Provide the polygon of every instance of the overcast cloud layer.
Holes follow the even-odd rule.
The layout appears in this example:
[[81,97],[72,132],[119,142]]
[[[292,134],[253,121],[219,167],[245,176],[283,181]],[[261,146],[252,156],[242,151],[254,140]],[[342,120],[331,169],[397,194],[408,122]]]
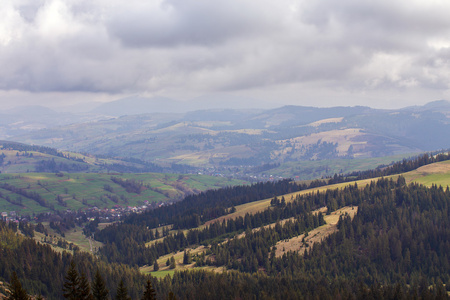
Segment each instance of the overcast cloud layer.
[[363,105],[396,107],[423,103],[443,98],[450,99],[450,1],[405,1],[323,0],[319,1],[263,0],[127,0],[27,0],[3,0],[0,6],[0,101],[43,101],[47,100],[69,102],[82,95],[83,99],[109,100],[132,94],[173,96],[183,99],[216,92],[240,95],[286,104],[311,105]]

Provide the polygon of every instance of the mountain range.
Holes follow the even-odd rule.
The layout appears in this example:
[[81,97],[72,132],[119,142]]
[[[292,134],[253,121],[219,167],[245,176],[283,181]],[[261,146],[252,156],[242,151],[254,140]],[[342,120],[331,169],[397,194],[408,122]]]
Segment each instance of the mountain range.
[[[23,127],[9,123],[10,128],[21,127],[18,132],[11,131],[8,140],[51,147],[59,149],[117,157],[131,157],[160,164],[181,164],[202,167],[233,166],[256,166],[269,163],[340,158],[367,158],[445,149],[450,148],[450,140],[447,136],[449,129],[450,103],[444,100],[432,102],[425,105],[392,110],[384,110],[367,107],[337,107],[323,108],[299,106],[285,106],[273,109],[211,109],[186,112],[146,113],[152,108],[144,103],[142,98],[114,102],[97,108],[88,122],[75,120],[70,124],[63,124],[55,117],[53,125],[46,128]],[[113,116],[118,109],[127,114],[122,116]],[[160,104],[171,99],[157,98]],[[47,111],[47,120],[51,115],[51,111]],[[66,116],[59,114],[62,119]]]

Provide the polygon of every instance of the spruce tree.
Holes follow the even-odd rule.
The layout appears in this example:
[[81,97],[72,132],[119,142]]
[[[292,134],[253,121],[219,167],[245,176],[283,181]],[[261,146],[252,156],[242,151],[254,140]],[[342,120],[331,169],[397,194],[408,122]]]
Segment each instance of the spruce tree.
[[173,255],[170,260],[170,264],[169,268],[171,269],[175,269],[176,267],[176,263]]
[[142,297],[141,300],[156,300],[156,293],[152,286],[150,279],[147,280],[146,288]]
[[117,300],[128,300],[132,299],[128,296],[128,291],[123,279],[122,278],[117,288],[116,299]]
[[72,260],[70,264],[68,272],[65,278],[65,281],[63,287],[63,296],[68,299],[73,300],[79,299],[79,287],[80,281],[78,273],[76,269],[74,261]]
[[184,253],[183,260],[183,264],[190,264],[192,262],[192,258],[191,257],[190,252],[189,252],[185,250]]
[[106,300],[108,296],[109,292],[106,288],[105,282],[100,273],[98,269],[97,269],[92,286],[92,290],[93,298],[96,300]]
[[154,266],[154,271],[158,271],[159,269],[159,265],[157,260],[156,259],[154,264],[153,268]]
[[177,299],[173,292],[171,290],[166,298],[166,300],[177,300]]
[[16,272],[13,272],[11,278],[9,288],[10,290],[9,295],[7,299],[10,300],[29,300],[30,298],[27,293],[25,289],[23,289],[21,284],[17,276]]
[[82,300],[92,300],[93,298],[91,291],[90,285],[88,280],[84,272],[82,272],[80,277],[79,288],[79,299]]

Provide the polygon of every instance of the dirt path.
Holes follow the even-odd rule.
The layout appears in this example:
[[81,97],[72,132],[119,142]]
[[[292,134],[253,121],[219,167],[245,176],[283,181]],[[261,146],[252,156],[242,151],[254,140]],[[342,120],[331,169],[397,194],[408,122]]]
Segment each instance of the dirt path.
[[349,214],[353,218],[358,210],[358,206],[351,207],[347,206],[349,207],[344,207],[334,212],[329,215],[323,216],[327,224],[317,228],[310,231],[306,237],[304,234],[287,240],[279,241],[276,245],[276,252],[275,250],[276,257],[280,257],[285,253],[289,251],[294,251],[303,254],[306,249],[310,250],[314,243],[320,242],[327,237],[338,230],[337,228],[337,224],[341,215]]

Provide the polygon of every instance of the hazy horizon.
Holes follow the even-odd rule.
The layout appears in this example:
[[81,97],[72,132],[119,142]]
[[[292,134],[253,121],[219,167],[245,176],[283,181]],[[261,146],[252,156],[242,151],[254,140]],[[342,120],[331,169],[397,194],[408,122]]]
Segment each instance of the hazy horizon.
[[[445,101],[450,102],[445,99],[438,99],[418,104],[400,106],[382,107],[370,104],[366,105],[342,105],[338,103],[334,105],[304,105],[296,103],[275,103],[267,101],[260,101],[256,99],[247,98],[235,96],[211,95],[207,95],[187,100],[183,100],[167,97],[142,97],[135,95],[105,102],[85,102],[76,104],[60,105],[53,103],[32,103],[28,104],[20,103],[16,103],[9,107],[5,106],[0,108],[0,113],[11,113],[18,111],[40,107],[47,108],[56,112],[81,113],[87,113],[94,112],[105,104],[117,102],[122,102],[129,99],[135,99],[137,98],[150,101],[160,98],[166,98],[182,105],[179,109],[184,112],[200,110],[221,109],[235,109],[239,110],[252,109],[261,109],[266,110],[278,108],[289,105],[321,108],[344,107],[350,107],[363,106],[375,109],[383,109],[392,110],[415,106],[422,106],[432,102]],[[160,112],[166,112],[171,111],[170,106],[165,106]],[[218,101],[207,102],[208,96]],[[206,106],[199,106],[202,102]],[[192,103],[192,108],[188,107]],[[220,101],[216,99],[221,99]]]

